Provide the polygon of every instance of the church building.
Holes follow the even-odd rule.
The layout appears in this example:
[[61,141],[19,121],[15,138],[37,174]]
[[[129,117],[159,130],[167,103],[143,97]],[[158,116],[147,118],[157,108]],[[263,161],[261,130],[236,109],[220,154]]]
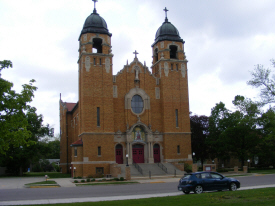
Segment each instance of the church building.
[[75,176],[87,177],[99,174],[110,174],[110,167],[114,164],[153,163],[181,162],[192,163],[191,138],[189,112],[187,61],[184,49],[184,42],[175,26],[167,18],[167,11],[165,7],[165,20],[156,32],[154,42],[152,38],[152,64],[149,69],[144,61],[143,64],[138,58],[138,52],[134,50],[133,60],[125,65],[117,74],[113,74],[112,34],[109,32],[106,21],[98,14],[95,7],[92,14],[87,17],[79,37],[78,77],[79,99],[76,103],[63,102],[60,97],[60,133],[61,137],[60,160],[60,166],[63,173],[75,172]]

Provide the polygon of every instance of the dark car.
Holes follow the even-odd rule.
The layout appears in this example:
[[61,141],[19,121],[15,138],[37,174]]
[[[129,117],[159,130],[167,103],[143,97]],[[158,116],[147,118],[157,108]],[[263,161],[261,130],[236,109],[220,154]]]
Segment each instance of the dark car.
[[216,172],[195,172],[197,173],[192,173],[186,174],[180,179],[178,187],[178,190],[184,192],[182,193],[188,194],[192,191],[197,194],[199,194],[203,192],[204,191],[212,191],[216,190],[218,191],[225,190],[229,190],[234,191],[238,189],[236,188],[240,188],[240,182],[236,179],[232,178],[228,178]]

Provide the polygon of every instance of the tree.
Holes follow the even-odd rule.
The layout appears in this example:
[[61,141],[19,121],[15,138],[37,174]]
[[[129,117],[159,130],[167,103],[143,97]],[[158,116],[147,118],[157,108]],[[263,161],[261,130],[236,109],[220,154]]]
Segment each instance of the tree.
[[214,156],[219,158],[225,160],[231,157],[237,158],[241,160],[243,167],[245,161],[249,158],[253,157],[257,153],[258,149],[258,145],[260,141],[260,134],[257,128],[258,124],[258,118],[260,114],[259,105],[253,102],[249,99],[246,99],[242,96],[237,95],[233,101],[234,106],[236,107],[236,111],[232,112],[225,108],[225,105],[222,103],[216,104],[216,106],[212,109],[210,118],[209,119],[209,129],[210,133],[209,138],[209,143]]
[[209,157],[209,152],[208,145],[206,142],[209,133],[208,128],[209,130],[209,117],[208,117],[204,115],[200,116],[195,115],[191,116],[190,116],[191,136],[192,150],[195,154],[195,159],[197,159],[201,161],[202,166],[203,166],[203,162]]
[[261,133],[261,141],[259,145],[260,150],[258,154],[257,155],[259,158],[259,164],[263,166],[267,166],[272,165],[275,167],[275,149],[274,151],[275,145],[275,111],[271,108],[270,108],[264,113],[263,113],[259,119],[259,125]]
[[[264,104],[275,103],[275,78],[273,75],[271,78],[271,71],[268,67],[266,70],[263,66],[263,65],[258,64],[255,68],[253,72],[251,73],[253,77],[250,81],[247,82],[247,84],[257,88],[261,88],[260,96],[262,99],[261,103]],[[275,59],[271,60],[272,65],[275,69]]]
[[[31,132],[27,129],[28,123],[25,113],[31,107],[27,104],[31,102],[34,95],[34,91],[37,89],[33,84],[36,80],[31,80],[28,84],[24,84],[21,93],[17,93],[12,89],[13,85],[10,81],[4,80],[1,76],[0,81],[0,154],[4,154],[8,151],[10,147],[28,146],[35,143],[27,140],[31,137]],[[12,62],[5,60],[0,62],[1,69],[0,71],[1,73],[2,69],[12,67]]]

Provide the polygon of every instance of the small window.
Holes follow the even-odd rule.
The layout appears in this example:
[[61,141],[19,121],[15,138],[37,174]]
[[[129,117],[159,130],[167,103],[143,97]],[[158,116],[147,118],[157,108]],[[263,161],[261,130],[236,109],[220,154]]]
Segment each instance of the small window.
[[102,39],[98,38],[94,38],[93,41],[93,46],[94,52],[92,53],[102,53]]
[[103,175],[104,173],[104,168],[102,167],[96,167],[96,174],[98,174]]
[[99,60],[99,64],[102,65],[101,61],[101,57]]
[[178,71],[178,64],[176,64],[176,71]]
[[77,157],[77,147],[74,147],[74,156]]
[[99,128],[100,124],[100,107],[97,107],[97,125]]
[[169,45],[170,53],[170,59],[177,59],[177,46],[173,45],[171,45],[170,47]]
[[180,151],[180,145],[177,145],[177,152],[179,155]]
[[101,156],[101,147],[99,145],[98,150],[98,156]]
[[155,60],[157,63],[158,59],[158,51],[157,47],[154,51]]
[[175,110],[176,120],[176,127],[178,127],[178,109]]

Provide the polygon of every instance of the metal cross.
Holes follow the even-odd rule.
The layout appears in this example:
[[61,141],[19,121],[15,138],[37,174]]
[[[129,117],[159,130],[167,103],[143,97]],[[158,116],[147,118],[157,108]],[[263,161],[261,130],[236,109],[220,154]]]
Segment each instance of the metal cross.
[[167,11],[169,11],[165,6],[164,12],[165,10],[165,16],[167,20]]
[[135,50],[136,51],[132,53],[135,54],[135,58],[137,58],[137,54],[140,54]]
[[94,3],[94,10],[96,13],[96,2],[98,2],[98,0],[92,0]]

